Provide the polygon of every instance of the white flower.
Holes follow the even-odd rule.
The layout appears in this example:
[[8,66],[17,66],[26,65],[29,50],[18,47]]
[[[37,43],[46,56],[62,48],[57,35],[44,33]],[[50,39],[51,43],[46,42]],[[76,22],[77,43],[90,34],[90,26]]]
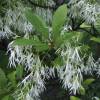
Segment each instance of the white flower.
[[31,95],[27,94],[26,96],[26,100],[33,100],[33,98],[29,96]]
[[33,27],[32,24],[31,24],[27,22],[25,22],[24,25],[24,33],[28,33],[28,34],[32,32],[33,31]]
[[16,67],[15,58],[15,53],[12,49],[11,51],[11,54],[9,58],[9,66],[11,67],[12,66]]
[[26,68],[31,69],[32,69],[33,65],[34,65],[34,61],[33,54],[29,54],[28,56],[27,54],[26,60],[26,64],[24,61]]
[[73,81],[72,86],[70,88],[71,93],[76,94],[77,90],[81,87],[81,83],[80,85],[77,75]]
[[80,17],[84,20],[86,20],[84,21],[90,24],[92,23],[95,24],[96,22],[96,20],[98,16],[99,13],[100,15],[100,10],[99,12],[100,6],[97,4],[91,4],[89,1],[85,0],[70,0],[69,5],[71,5],[71,8],[69,9],[70,11],[70,13],[69,13],[71,17],[75,18]]

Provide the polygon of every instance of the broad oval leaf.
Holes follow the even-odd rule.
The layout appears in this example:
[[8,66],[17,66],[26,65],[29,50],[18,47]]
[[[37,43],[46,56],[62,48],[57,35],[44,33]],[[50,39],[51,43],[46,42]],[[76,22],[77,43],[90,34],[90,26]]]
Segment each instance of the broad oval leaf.
[[35,42],[34,39],[27,39],[23,38],[19,38],[15,40],[14,40],[12,45],[15,46],[15,45],[22,46],[32,45],[36,44],[36,40]]
[[52,25],[53,31],[53,38],[55,39],[60,36],[61,29],[63,26],[66,20],[67,12],[67,7],[65,3],[64,5],[60,6],[54,14],[53,19]]
[[12,45],[14,46],[18,45],[19,46],[27,46],[31,45],[34,46],[35,49],[40,52],[44,51],[48,49],[49,49],[49,48],[48,44],[42,42],[38,39],[28,39],[20,38],[15,40],[14,40]]
[[25,11],[26,17],[28,20],[33,26],[36,30],[37,32],[41,33],[44,38],[47,39],[49,36],[49,31],[47,26],[44,20],[40,17],[32,12],[32,11],[28,9]]

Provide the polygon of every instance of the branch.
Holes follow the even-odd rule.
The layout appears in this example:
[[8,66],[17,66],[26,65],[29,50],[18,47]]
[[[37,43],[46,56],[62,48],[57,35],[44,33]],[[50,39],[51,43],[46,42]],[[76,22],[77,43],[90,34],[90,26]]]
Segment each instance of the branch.
[[84,31],[90,34],[92,33],[84,28],[79,28],[79,29]]
[[85,21],[86,20],[81,20],[79,24],[75,27],[76,29],[80,28],[80,24],[81,26]]

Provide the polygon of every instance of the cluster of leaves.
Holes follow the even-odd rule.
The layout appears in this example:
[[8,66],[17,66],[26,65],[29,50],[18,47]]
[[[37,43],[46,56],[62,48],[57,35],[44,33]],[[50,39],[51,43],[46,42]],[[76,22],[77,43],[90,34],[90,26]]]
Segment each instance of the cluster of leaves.
[[0,50],[0,99],[3,100],[13,100],[14,99],[12,95],[13,93],[16,89],[18,85],[18,84],[21,80],[24,74],[24,71],[22,66],[17,66],[16,69],[10,69],[6,66],[8,66],[8,55],[7,57],[6,52]]

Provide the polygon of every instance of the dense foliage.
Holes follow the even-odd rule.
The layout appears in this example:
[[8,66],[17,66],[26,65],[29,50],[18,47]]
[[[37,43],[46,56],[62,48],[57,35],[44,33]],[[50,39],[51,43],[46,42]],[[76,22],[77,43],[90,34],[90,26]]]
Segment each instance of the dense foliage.
[[[1,0],[0,5],[0,100],[50,100],[50,96],[46,97],[44,96],[49,94],[45,93],[50,90],[49,84],[56,85],[59,91],[58,97],[51,99],[64,100],[100,100],[100,84],[99,86],[100,78],[100,20],[100,0]],[[64,94],[64,97],[60,96]]]

